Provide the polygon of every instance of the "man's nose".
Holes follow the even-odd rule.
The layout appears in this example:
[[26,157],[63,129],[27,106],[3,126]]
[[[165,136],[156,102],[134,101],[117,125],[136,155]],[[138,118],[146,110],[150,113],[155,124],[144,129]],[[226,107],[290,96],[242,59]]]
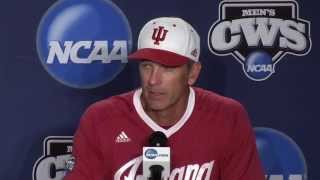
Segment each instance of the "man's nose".
[[154,68],[151,73],[149,78],[149,82],[147,82],[151,85],[156,85],[161,84],[161,81],[162,73],[160,68]]

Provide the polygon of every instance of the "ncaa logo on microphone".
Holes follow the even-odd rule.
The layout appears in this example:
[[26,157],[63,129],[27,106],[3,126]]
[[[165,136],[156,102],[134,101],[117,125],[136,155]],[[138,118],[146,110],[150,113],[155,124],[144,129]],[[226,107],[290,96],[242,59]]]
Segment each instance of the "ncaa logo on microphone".
[[147,149],[145,152],[145,157],[149,159],[156,159],[154,158],[158,157],[158,153],[157,150],[153,149]]
[[295,142],[288,136],[283,133],[276,130],[269,128],[259,127],[255,129],[256,141],[257,147],[259,154],[261,160],[266,174],[266,180],[307,180],[307,168],[304,156],[301,150]]
[[107,83],[114,79],[123,69],[127,62],[127,56],[132,47],[132,35],[130,26],[126,17],[119,8],[110,1],[106,0],[60,0],[53,5],[45,14],[42,18],[37,31],[37,51],[42,64],[48,73],[55,79],[61,83],[70,87],[86,89],[98,87]]
[[211,27],[208,34],[208,45],[211,52],[216,55],[221,56],[231,55],[235,57],[238,62],[241,63],[245,75],[250,79],[254,81],[263,81],[269,78],[275,71],[275,65],[287,54],[302,56],[308,54],[311,48],[310,22],[299,17],[299,7],[297,2],[293,0],[283,1],[251,1],[241,0],[239,1],[222,1],[219,6],[219,18]]

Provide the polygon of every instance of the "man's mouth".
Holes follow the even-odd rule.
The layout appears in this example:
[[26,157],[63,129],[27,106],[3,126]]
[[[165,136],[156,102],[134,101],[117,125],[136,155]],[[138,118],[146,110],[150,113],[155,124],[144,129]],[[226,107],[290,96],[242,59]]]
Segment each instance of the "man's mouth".
[[149,95],[152,97],[158,98],[163,96],[165,93],[160,91],[151,91],[153,90],[149,91]]

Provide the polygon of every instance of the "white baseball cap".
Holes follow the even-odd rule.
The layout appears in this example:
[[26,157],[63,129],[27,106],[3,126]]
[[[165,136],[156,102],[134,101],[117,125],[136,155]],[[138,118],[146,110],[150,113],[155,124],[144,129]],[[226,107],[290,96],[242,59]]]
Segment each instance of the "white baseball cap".
[[180,18],[172,17],[162,17],[153,19],[146,23],[140,32],[138,39],[138,50],[127,57],[130,59],[139,60],[147,60],[151,61],[168,66],[179,66],[184,64],[191,60],[191,61],[198,62],[200,53],[200,38],[198,34],[190,24]]

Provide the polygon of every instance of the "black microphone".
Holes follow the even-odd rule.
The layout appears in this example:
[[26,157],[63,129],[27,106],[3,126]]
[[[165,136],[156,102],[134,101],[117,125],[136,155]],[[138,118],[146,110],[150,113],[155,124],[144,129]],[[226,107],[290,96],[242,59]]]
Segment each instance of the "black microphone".
[[165,134],[159,131],[155,131],[157,132],[152,133],[149,139],[149,147],[143,147],[143,175],[145,179],[150,180],[161,180],[164,178],[168,178],[170,174],[170,149],[167,145],[167,138]]
[[167,145],[167,138],[165,134],[163,132],[159,131],[156,131],[152,133],[149,138],[149,145],[152,147],[166,147]]
[[161,180],[162,176],[162,172],[164,169],[164,167],[160,165],[151,165],[149,169],[151,174],[149,178],[147,179],[150,180]]

